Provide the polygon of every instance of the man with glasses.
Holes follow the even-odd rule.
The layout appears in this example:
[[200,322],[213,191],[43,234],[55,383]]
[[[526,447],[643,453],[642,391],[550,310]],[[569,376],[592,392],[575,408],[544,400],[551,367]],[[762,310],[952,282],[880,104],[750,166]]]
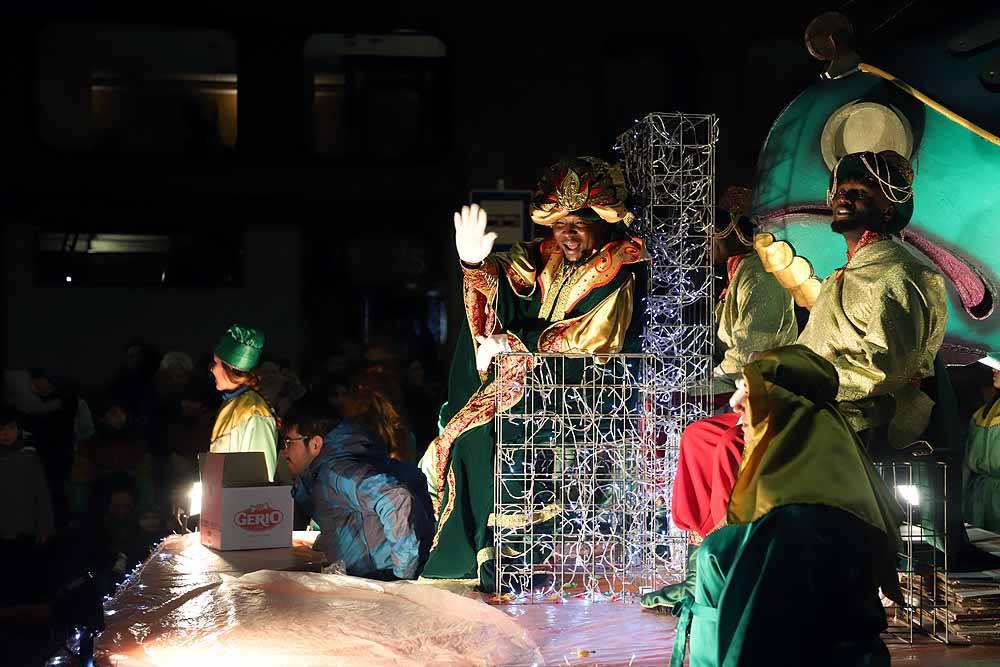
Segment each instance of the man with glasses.
[[337,416],[332,408],[324,402],[309,400],[295,404],[286,415],[280,455],[294,476],[293,496],[298,507],[318,524],[320,531],[313,548],[326,554],[331,563],[343,562],[348,575],[384,580],[415,579],[422,569],[430,549],[434,523],[426,479],[414,465],[389,459],[385,443],[359,425]]

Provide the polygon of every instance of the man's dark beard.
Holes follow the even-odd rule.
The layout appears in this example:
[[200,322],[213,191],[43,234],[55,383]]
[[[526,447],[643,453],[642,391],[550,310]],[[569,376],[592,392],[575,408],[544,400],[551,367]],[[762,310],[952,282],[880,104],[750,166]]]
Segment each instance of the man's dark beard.
[[859,229],[864,227],[865,225],[864,221],[853,219],[839,221],[834,219],[830,225],[832,231],[836,233],[842,233]]

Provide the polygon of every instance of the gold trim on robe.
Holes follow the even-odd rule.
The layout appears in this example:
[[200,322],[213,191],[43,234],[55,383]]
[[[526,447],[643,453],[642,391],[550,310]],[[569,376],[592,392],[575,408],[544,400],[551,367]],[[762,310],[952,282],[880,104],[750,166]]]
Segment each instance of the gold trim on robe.
[[[509,252],[493,254],[484,260],[481,266],[474,268],[463,266],[463,298],[474,354],[478,352],[479,344],[475,336],[488,337],[494,333],[497,327],[495,310],[499,284],[499,276],[501,271],[512,289],[519,297],[527,299],[531,297],[535,289],[535,271],[532,261],[533,244],[516,243]],[[489,371],[479,373],[481,381],[485,381]]]
[[[524,394],[524,379],[535,363],[533,357],[527,354],[505,355],[501,360],[497,379],[481,387],[445,426],[441,434],[429,445],[436,448],[436,471],[438,480],[445,479],[448,484],[439,486],[437,495],[432,500],[439,524],[430,550],[436,547],[442,530],[453,509],[457,497],[455,478],[451,464],[451,449],[456,439],[466,431],[484,425],[494,418],[498,407],[505,410],[514,406]],[[528,353],[527,347],[514,335],[508,332],[508,341],[513,352]],[[445,487],[447,487],[447,496],[443,498]],[[500,387],[504,388],[503,392],[498,391]]]
[[539,317],[550,322],[558,322],[594,289],[608,284],[617,276],[623,266],[646,260],[649,256],[641,239],[630,238],[607,243],[596,255],[572,271],[564,272],[564,258],[557,244],[550,239],[541,245],[541,253],[545,265],[538,278],[542,301]]
[[840,382],[837,397],[842,411],[855,431],[889,424],[889,444],[897,449],[908,446],[924,431],[934,402],[918,388],[921,379],[934,376],[933,363],[943,341],[947,317],[945,281],[936,270],[917,259],[894,240],[885,240],[861,247],[844,269],[827,278],[798,341],[830,361],[837,370]]
[[602,300],[597,306],[580,316],[552,324],[539,336],[538,347],[540,353],[568,353],[615,354],[622,349],[632,316],[635,277],[630,275],[624,284]]
[[973,422],[978,426],[982,428],[991,428],[1000,425],[1000,400],[995,400],[984,405],[977,409],[972,418]]
[[563,506],[559,503],[551,503],[538,510],[528,513],[515,513],[498,515],[492,512],[488,520],[488,526],[493,527],[498,526],[504,528],[522,528],[549,520],[558,516],[563,512]]

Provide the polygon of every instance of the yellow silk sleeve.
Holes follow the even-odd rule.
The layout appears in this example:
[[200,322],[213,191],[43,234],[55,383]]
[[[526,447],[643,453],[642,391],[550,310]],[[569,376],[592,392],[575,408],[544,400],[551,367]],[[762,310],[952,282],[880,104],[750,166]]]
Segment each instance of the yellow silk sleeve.
[[719,309],[718,336],[721,343],[726,346],[723,358],[713,373],[718,376],[738,377],[752,353],[765,351],[794,343],[798,334],[791,295],[772,275],[765,272],[757,256],[749,256],[740,263],[728,291],[728,296]]

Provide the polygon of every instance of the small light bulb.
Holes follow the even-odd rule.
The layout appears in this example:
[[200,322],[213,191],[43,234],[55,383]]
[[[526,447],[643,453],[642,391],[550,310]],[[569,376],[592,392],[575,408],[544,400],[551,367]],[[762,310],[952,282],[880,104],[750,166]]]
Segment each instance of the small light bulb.
[[920,501],[919,496],[919,492],[917,486],[911,485],[897,485],[896,490],[900,498],[907,502],[909,505],[914,506],[918,505]]
[[66,275],[65,278],[65,282],[67,283],[71,283],[72,281],[72,276],[70,275]]
[[192,487],[189,493],[189,516],[200,515],[202,496],[202,482],[195,482]]

